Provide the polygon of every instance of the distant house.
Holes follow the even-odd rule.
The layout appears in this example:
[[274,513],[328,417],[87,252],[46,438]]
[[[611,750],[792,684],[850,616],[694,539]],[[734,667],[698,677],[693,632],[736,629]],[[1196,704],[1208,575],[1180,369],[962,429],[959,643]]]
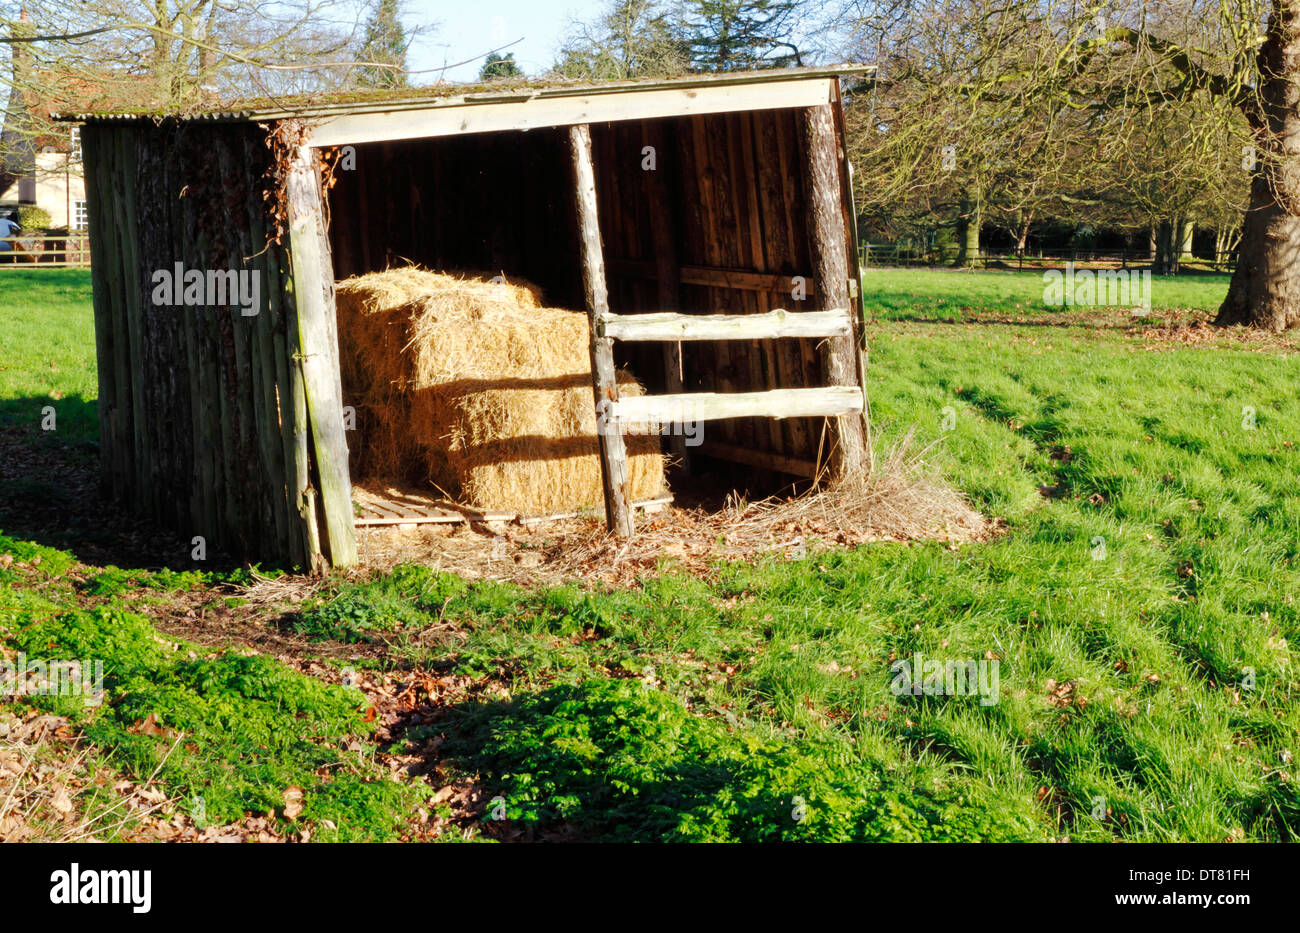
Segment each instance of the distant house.
[[86,198],[80,149],[79,127],[65,128],[59,135],[45,134],[32,138],[24,138],[14,132],[0,144],[0,208],[0,213],[6,213],[24,206],[35,206],[49,213],[51,228],[84,231],[88,227]]
[[9,96],[0,129],[0,215],[30,205],[48,212],[50,229],[87,230],[88,222],[79,125],[55,122],[51,119],[52,113],[104,96],[104,86],[112,82],[105,76],[82,76],[34,68],[30,52],[23,44],[14,44]]

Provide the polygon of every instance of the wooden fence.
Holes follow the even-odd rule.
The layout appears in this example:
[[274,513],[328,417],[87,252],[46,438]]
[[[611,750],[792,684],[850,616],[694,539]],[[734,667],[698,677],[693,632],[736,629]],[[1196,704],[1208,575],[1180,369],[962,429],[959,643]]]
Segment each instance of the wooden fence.
[[[1122,268],[1147,268],[1152,266],[1154,258],[1149,249],[1066,249],[1058,251],[998,249],[982,249],[979,255],[968,262],[971,268],[1017,269],[1035,271],[1063,267],[1068,263],[1104,265]],[[876,266],[951,266],[956,247],[949,247],[947,254],[931,246],[915,246],[900,244],[862,244],[859,248],[859,263],[861,267]],[[1163,274],[1190,271],[1230,273],[1235,267],[1238,251],[1232,250],[1208,255],[1202,252],[1190,257],[1180,257]]]
[[13,266],[52,268],[89,268],[91,257],[88,232],[68,235],[49,235],[41,233],[22,233],[15,236],[0,239],[0,267]]

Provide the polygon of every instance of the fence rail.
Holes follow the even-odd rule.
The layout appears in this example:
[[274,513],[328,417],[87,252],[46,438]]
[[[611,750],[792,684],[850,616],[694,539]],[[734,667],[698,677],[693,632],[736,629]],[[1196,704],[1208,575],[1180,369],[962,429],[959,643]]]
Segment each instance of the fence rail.
[[0,269],[11,267],[64,268],[89,268],[91,255],[88,234],[52,235],[37,233],[22,233],[15,236],[0,238]]
[[[974,268],[1014,268],[1028,270],[1059,268],[1069,263],[1142,268],[1154,266],[1154,257],[1148,249],[1118,250],[1077,250],[1052,251],[983,250],[968,264]],[[863,244],[858,251],[861,266],[931,266],[952,264],[952,251],[942,252],[932,247],[920,247],[895,244]],[[1238,253],[1234,250],[1178,258],[1166,272],[1174,273],[1183,270],[1230,272],[1235,268]]]

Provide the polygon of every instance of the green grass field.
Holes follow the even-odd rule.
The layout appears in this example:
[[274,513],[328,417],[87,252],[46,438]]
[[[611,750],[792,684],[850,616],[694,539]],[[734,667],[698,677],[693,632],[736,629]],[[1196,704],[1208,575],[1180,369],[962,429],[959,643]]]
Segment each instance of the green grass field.
[[39,424],[44,406],[55,408],[57,430],[63,439],[96,439],[99,432],[93,405],[97,393],[93,315],[90,306],[90,270],[31,270],[0,267],[0,423]]
[[[922,268],[870,268],[864,271],[863,299],[867,312],[882,320],[917,320],[930,319],[954,321],[991,313],[1019,315],[1049,311],[1068,313],[1059,307],[1049,308],[1044,305],[1044,276],[1037,272],[972,271]],[[1157,276],[1152,278],[1152,309],[1215,311],[1226,295],[1230,277],[1226,275],[1197,275],[1177,277]]]
[[[1300,396],[1300,356],[1277,345],[1185,345],[1061,317],[1058,325],[991,323],[987,316],[1041,310],[1042,276],[872,269],[863,294],[873,311],[870,389],[874,429],[886,446],[913,428],[943,475],[1007,528],[992,542],[951,548],[939,543],[886,544],[718,567],[710,580],[666,572],[626,591],[472,583],[416,566],[344,584],[282,620],[323,646],[364,643],[384,649],[373,666],[497,682],[501,690],[458,701],[440,721],[407,732],[412,749],[439,742],[449,774],[476,778],[519,825],[604,839],[819,840],[1294,840],[1300,832],[1300,689],[1288,647],[1300,636]],[[123,724],[152,712],[189,723],[209,744],[159,774],[189,795],[235,774],[250,789],[264,772],[277,781],[310,781],[311,748],[299,745],[282,763],[236,753],[259,734],[249,725],[223,746],[220,730],[201,721],[206,703],[235,723],[245,703],[256,725],[284,708],[312,710],[322,736],[359,733],[353,710],[273,669],[248,686],[231,657],[221,671],[197,670],[182,652],[144,652],[147,631],[134,623],[110,638],[111,612],[148,581],[118,572],[99,595],[101,619],[86,613],[84,585],[33,595],[51,582],[6,569],[0,623],[11,646],[80,638],[133,678],[87,728],[130,773],[150,767],[161,741],[123,735]],[[0,306],[19,326],[5,326],[1,402],[17,414],[44,392],[93,396],[93,357],[84,282],[45,286],[37,299],[0,275]],[[938,661],[997,661],[996,703],[980,696],[894,695],[892,661],[917,656]],[[386,838],[408,797],[376,794],[364,776],[344,790],[304,784],[315,813],[349,822],[344,838]],[[1227,280],[1206,277],[1157,284],[1156,308],[1214,309]],[[275,809],[252,789],[222,806]],[[144,689],[152,677],[176,686],[164,700]],[[0,541],[0,550],[30,555],[31,544]],[[41,639],[18,631],[39,620]]]

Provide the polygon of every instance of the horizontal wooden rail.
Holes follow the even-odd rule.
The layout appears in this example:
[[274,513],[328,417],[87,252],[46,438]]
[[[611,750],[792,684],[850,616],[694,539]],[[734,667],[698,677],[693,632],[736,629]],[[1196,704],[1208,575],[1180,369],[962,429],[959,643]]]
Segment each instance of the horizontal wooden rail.
[[[788,294],[794,289],[796,277],[804,279],[802,287],[805,295],[812,296],[815,292],[812,276],[798,276],[791,274],[761,273],[748,270],[714,267],[684,265],[679,268],[679,279],[681,284],[738,290]],[[626,277],[649,279],[657,279],[657,268],[654,262],[642,260],[624,259],[609,259],[607,263],[609,273]]]
[[826,311],[792,312],[776,309],[766,313],[746,315],[712,315],[657,313],[606,315],[598,321],[598,335],[623,341],[687,341],[748,340],[786,338],[816,338],[849,335],[851,331],[848,309],[837,309]]
[[765,417],[780,419],[794,417],[836,416],[864,411],[863,391],[859,386],[833,386],[820,388],[782,389],[758,392],[734,393],[695,393],[621,398],[611,403],[609,410],[609,421],[614,424],[630,424],[634,425],[687,423],[734,418]]
[[816,477],[818,473],[816,462],[810,460],[743,446],[714,441],[707,441],[692,449],[694,453],[765,470],[780,472],[811,479]]

